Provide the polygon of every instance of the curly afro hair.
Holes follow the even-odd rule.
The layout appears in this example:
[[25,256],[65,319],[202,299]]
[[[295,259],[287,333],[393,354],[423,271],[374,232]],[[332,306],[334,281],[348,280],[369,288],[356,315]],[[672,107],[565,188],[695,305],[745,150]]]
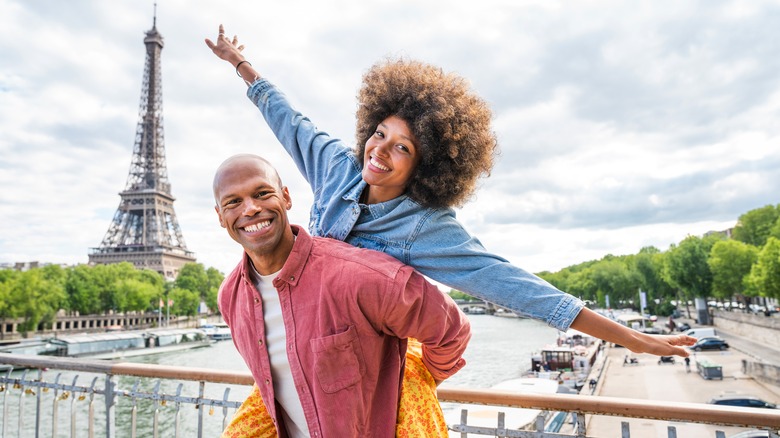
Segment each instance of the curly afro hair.
[[491,126],[492,114],[486,102],[471,91],[466,80],[452,73],[444,73],[441,68],[417,61],[400,59],[386,59],[372,66],[364,76],[358,99],[356,138],[358,160],[362,162],[367,141],[374,133],[380,122],[393,115],[406,121],[418,142],[417,149],[422,157],[406,189],[406,194],[423,206],[433,208],[462,206],[475,191],[479,177],[489,175],[497,152],[497,141]]

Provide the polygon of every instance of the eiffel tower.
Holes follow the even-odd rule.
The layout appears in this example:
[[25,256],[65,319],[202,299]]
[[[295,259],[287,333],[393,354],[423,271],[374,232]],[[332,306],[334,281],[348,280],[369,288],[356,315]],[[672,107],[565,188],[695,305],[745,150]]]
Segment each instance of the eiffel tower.
[[155,13],[152,28],[145,35],[146,56],[138,123],[132,160],[125,189],[120,193],[121,201],[110,226],[98,248],[92,248],[89,257],[89,265],[130,262],[138,269],[145,268],[159,272],[168,280],[174,280],[184,263],[195,262],[194,253],[187,249],[173,207],[174,198],[171,193],[171,186],[168,179],[165,155],[162,102],[162,89],[160,57],[164,39],[157,30]]

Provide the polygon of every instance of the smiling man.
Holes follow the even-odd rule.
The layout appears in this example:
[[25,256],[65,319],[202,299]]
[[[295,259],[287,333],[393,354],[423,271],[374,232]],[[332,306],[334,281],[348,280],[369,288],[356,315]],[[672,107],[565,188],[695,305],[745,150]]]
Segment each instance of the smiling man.
[[438,383],[465,366],[462,356],[470,336],[469,322],[453,301],[411,268],[385,254],[355,247],[336,240],[309,236],[301,227],[289,224],[287,212],[292,206],[290,194],[269,162],[255,155],[237,155],[226,160],[217,170],[213,186],[219,223],[245,250],[242,260],[221,286],[219,296],[220,310],[231,331],[235,345],[249,367],[280,437],[394,437],[407,343],[407,338],[416,338],[422,345],[422,362]]

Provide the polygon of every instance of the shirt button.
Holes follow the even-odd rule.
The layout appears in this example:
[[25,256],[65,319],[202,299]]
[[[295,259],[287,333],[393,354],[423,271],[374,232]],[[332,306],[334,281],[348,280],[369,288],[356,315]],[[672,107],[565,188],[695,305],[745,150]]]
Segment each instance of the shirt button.
[[258,339],[258,344],[262,346],[263,345],[263,341],[261,338],[259,341]]
[[268,379],[266,379],[265,382],[267,385],[270,385],[270,380]]
[[292,281],[296,280],[295,279],[295,278],[294,276],[290,276],[289,280]]
[[255,296],[254,301],[256,304],[259,303],[260,300],[257,296],[256,298]]

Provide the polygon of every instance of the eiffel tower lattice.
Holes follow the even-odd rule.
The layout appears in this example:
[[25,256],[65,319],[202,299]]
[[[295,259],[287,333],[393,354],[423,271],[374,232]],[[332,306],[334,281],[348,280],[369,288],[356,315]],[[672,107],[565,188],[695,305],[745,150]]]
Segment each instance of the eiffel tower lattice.
[[146,48],[146,56],[138,123],[132,160],[125,189],[120,193],[121,201],[110,226],[98,248],[92,248],[89,257],[89,264],[106,264],[129,261],[137,268],[151,269],[161,273],[168,280],[175,279],[181,267],[186,263],[195,261],[194,253],[187,249],[173,206],[174,198],[171,193],[171,186],[168,179],[165,153],[162,102],[162,87],[160,57],[163,46],[163,38],[157,30],[155,16],[152,29],[147,32],[144,41]]

